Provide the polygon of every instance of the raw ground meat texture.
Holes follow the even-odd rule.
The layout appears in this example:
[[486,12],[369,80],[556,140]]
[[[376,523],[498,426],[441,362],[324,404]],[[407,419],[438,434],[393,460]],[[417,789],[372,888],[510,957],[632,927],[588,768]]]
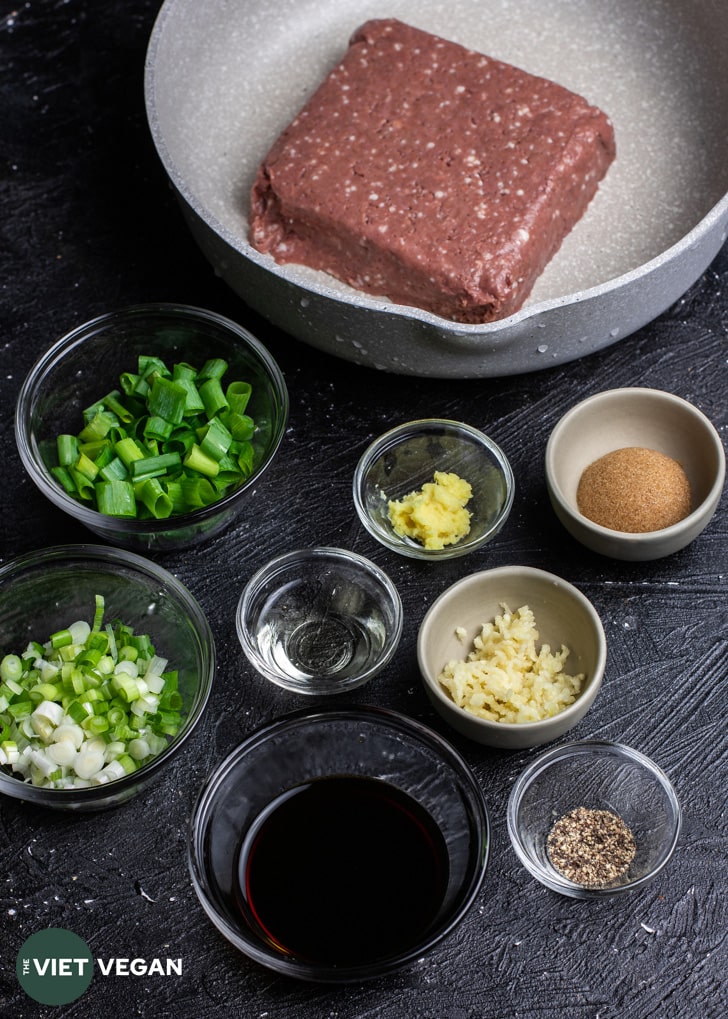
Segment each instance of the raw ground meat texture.
[[347,52],[275,143],[259,168],[251,196],[250,242],[279,263],[299,263],[331,274],[355,288],[456,321],[475,324],[501,319],[520,310],[540,273],[587,208],[616,153],[613,129],[608,116],[582,97],[557,84],[392,19],[368,21],[353,34]]

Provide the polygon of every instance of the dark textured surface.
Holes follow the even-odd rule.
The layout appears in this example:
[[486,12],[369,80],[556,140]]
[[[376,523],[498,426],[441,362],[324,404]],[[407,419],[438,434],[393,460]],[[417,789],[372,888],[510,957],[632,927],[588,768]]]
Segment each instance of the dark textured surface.
[[[499,380],[442,383],[386,376],[325,357],[281,335],[247,310],[214,276],[188,236],[147,135],[141,84],[145,45],[159,3],[145,0],[33,0],[0,7],[0,218],[2,528],[0,556],[90,537],[44,500],[23,473],[12,435],[14,401],[21,381],[37,356],[66,330],[112,307],[147,300],[176,300],[201,305],[236,318],[262,338],[285,371],[292,402],[290,425],[280,456],[251,501],[249,515],[230,533],[192,552],[158,557],[195,593],[212,621],[220,663],[208,714],[176,769],[144,796],[114,812],[66,818],[6,800],[0,804],[0,1012],[3,1017],[175,1016],[184,1019],[241,1016],[252,1019],[495,1019],[617,1019],[717,1019],[726,1014],[726,833],[728,614],[726,595],[728,528],[725,497],[709,529],[689,549],[652,564],[623,564],[598,557],[573,544],[550,511],[544,487],[543,454],[548,433],[564,409],[592,391],[633,384],[664,388],[692,401],[712,418],[725,440],[728,423],[728,250],[724,251],[684,299],[648,328],[596,356],[542,373]],[[485,789],[494,828],[491,863],[481,895],[458,931],[418,965],[386,980],[341,990],[303,986],[272,975],[238,955],[207,921],[189,882],[186,865],[186,826],[195,794],[207,772],[251,729],[302,702],[266,686],[247,666],[236,640],[232,611],[246,577],[275,553],[313,542],[343,545],[370,556],[392,574],[406,606],[405,633],[394,664],[350,701],[388,705],[439,727],[426,701],[416,672],[414,645],[418,623],[433,598],[456,578],[481,567],[524,562],[554,571],[579,586],[593,601],[604,621],[610,651],[603,692],[573,735],[620,739],[654,757],[674,780],[686,817],[675,859],[654,883],[635,895],[608,902],[578,902],[556,896],[535,883],[519,865],[507,840],[505,806],[512,781],[535,752],[498,753],[456,740]],[[516,471],[517,495],[512,517],[497,541],[475,556],[434,567],[395,557],[373,543],[355,520],[350,491],[354,463],[370,438],[399,420],[432,415],[458,417],[484,429],[503,446]],[[94,957],[183,958],[183,977],[95,977],[90,990],[71,1006],[44,1009],[25,996],[14,975],[15,959],[25,937],[47,926],[67,927],[88,942]]]

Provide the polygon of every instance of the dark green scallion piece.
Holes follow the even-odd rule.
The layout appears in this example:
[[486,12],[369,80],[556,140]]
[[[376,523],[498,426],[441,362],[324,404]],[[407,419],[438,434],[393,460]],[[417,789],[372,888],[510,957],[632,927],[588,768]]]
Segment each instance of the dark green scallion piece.
[[182,461],[178,452],[171,452],[133,461],[131,465],[131,476],[134,483],[149,478],[162,476],[172,469],[180,468]]
[[137,517],[136,501],[133,486],[130,481],[118,480],[100,482],[96,487],[96,495],[99,512],[105,515],[120,517]]
[[56,442],[58,461],[58,466],[67,467],[74,464],[78,457],[79,453],[79,442],[76,436],[69,434],[61,434],[57,436]]
[[107,481],[116,480],[126,480],[129,476],[129,470],[119,457],[113,456],[109,463],[100,468],[100,474],[103,480]]
[[156,415],[148,417],[143,429],[143,435],[146,440],[155,440],[161,442],[166,442],[170,437],[175,427],[174,423]]
[[252,386],[246,382],[237,381],[229,384],[225,392],[231,411],[238,414],[244,414],[248,404],[252,391]]
[[215,417],[210,422],[208,426],[204,431],[204,435],[199,444],[202,452],[216,461],[219,462],[224,455],[228,450],[233,439],[232,435],[219,418]]
[[219,378],[213,377],[204,382],[199,389],[199,393],[204,405],[206,416],[210,419],[228,409],[229,405],[222,388]]
[[64,433],[56,437],[56,463],[48,466],[55,480],[72,497],[109,516],[165,519],[173,514],[184,514],[211,505],[243,483],[253,471],[256,422],[247,411],[252,392],[251,383],[239,379],[222,385],[229,366],[223,358],[210,357],[199,370],[184,361],[175,362],[171,369],[155,355],[139,356],[136,370],[121,373],[117,387],[109,390],[103,398],[84,408],[79,435]]
[[184,417],[186,398],[186,393],[183,387],[169,379],[159,376],[154,381],[148,401],[148,407],[150,415],[157,416],[173,424],[180,424]]
[[198,376],[199,380],[204,381],[210,379],[214,379],[221,380],[228,368],[228,364],[223,358],[211,358],[206,361],[200,370]]
[[145,505],[155,519],[166,519],[172,514],[173,504],[169,496],[163,489],[157,478],[149,478],[134,489],[139,501]]

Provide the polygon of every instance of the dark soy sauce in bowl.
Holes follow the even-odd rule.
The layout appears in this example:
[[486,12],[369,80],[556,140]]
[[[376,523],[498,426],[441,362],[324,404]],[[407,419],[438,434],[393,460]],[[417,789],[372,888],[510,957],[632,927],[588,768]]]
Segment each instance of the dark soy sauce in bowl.
[[448,851],[444,837],[430,814],[409,795],[386,781],[358,776],[332,776],[316,779],[281,793],[259,816],[243,840],[236,857],[236,902],[247,923],[281,954],[328,966],[361,965],[399,955],[421,942],[437,918],[447,890],[449,873]]

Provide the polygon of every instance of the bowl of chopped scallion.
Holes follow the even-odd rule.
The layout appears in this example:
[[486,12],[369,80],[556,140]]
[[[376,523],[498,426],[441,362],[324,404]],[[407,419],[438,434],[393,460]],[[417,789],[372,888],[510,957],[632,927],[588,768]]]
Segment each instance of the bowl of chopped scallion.
[[33,366],[20,391],[16,408],[15,431],[20,457],[35,485],[57,506],[113,545],[141,551],[175,549],[207,539],[232,524],[280,446],[288,416],[288,393],[281,371],[265,347],[243,327],[213,312],[182,305],[152,304],[130,307],[98,317],[63,336]]
[[136,553],[94,545],[65,545],[25,554],[0,566],[0,793],[38,805],[75,810],[96,810],[121,804],[161,775],[178,756],[200,720],[211,690],[215,660],[214,638],[200,606],[185,587],[167,571]]

